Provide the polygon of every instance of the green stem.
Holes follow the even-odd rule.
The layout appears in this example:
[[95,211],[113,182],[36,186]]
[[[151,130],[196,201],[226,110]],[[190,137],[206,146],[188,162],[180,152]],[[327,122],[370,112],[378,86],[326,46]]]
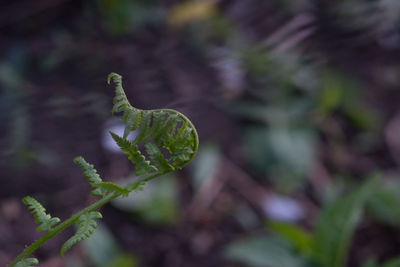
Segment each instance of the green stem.
[[[11,263],[8,267],[13,267],[20,261],[26,258],[36,251],[39,248],[50,239],[70,226],[76,222],[80,216],[84,214],[98,209],[112,200],[120,196],[122,194],[115,192],[105,196],[89,206],[82,210],[76,213],[66,220],[54,228],[50,230],[39,239],[37,240],[29,246],[24,249],[24,251],[19,254]],[[164,174],[158,173],[154,173],[156,174],[151,174],[140,179],[125,187],[131,191],[133,191],[144,182],[146,182]]]
[[29,246],[13,260],[9,267],[14,267],[17,263],[30,255],[40,247],[51,238],[67,228],[77,221],[77,220],[82,214],[93,211],[99,208],[113,199],[119,196],[119,194],[113,193],[104,197],[82,210],[73,215],[69,218],[49,231],[39,239],[33,243]]

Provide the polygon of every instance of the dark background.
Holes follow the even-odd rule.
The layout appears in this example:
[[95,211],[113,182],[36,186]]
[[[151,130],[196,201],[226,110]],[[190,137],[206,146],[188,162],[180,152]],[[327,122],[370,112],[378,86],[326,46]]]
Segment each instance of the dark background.
[[[190,166],[164,180],[153,181],[137,200],[109,204],[102,209],[103,216],[96,240],[75,246],[63,259],[58,256],[59,247],[74,231],[68,229],[36,252],[42,266],[259,266],[252,261],[254,249],[248,244],[249,260],[227,253],[230,244],[254,235],[272,235],[266,221],[282,220],[297,224],[312,233],[318,215],[325,205],[353,192],[373,173],[380,173],[380,186],[397,190],[383,191],[384,200],[371,198],[349,244],[347,266],[360,266],[367,261],[383,262],[400,254],[399,210],[400,94],[400,2],[395,0],[367,1],[300,0],[165,1],[91,0],[43,0],[39,1],[8,1],[0,4],[0,263],[4,267],[28,244],[38,238],[33,219],[20,200],[26,194],[39,199],[52,215],[64,219],[92,201],[86,180],[71,159],[82,154],[108,180],[117,181],[132,174],[132,167],[123,155],[108,150],[104,145],[104,135],[115,122],[111,121],[113,87],[106,84],[106,77],[111,72],[121,73],[125,90],[132,104],[140,109],[173,108],[187,115],[198,129],[200,140],[200,154]],[[278,216],[271,213],[271,205],[278,209]]]

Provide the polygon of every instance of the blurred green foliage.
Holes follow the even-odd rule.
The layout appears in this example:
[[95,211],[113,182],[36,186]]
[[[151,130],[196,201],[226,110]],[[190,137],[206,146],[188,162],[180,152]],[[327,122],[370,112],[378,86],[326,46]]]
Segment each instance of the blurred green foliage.
[[[82,16],[77,16],[75,27],[60,27],[44,33],[48,42],[44,53],[31,56],[38,43],[16,42],[0,63],[0,119],[6,122],[5,136],[1,141],[3,155],[11,158],[16,169],[27,168],[32,162],[49,163],[59,160],[58,155],[44,144],[33,140],[32,94],[41,87],[31,76],[57,79],[57,74],[76,68],[70,76],[85,73],[91,82],[113,64],[129,73],[138,89],[138,102],[152,92],[141,84],[161,82],[155,90],[162,97],[165,88],[171,102],[189,95],[203,100],[227,115],[235,126],[235,138],[226,148],[212,135],[201,148],[192,169],[190,185],[195,195],[205,183],[217,178],[221,158],[226,154],[258,182],[270,190],[306,199],[315,204],[319,213],[318,220],[305,219],[306,228],[293,223],[267,222],[269,233],[262,236],[255,233],[265,216],[250,204],[233,194],[235,208],[230,209],[232,220],[237,220],[243,229],[242,238],[228,245],[224,255],[247,266],[342,266],[352,245],[351,238],[363,217],[378,225],[397,230],[400,224],[400,190],[395,155],[396,147],[385,140],[387,125],[398,111],[399,64],[397,58],[399,48],[400,0],[371,1],[367,0],[313,1],[308,0],[240,1],[226,1],[92,0],[82,5]],[[132,215],[133,221],[158,225],[179,225],[178,184],[173,176],[150,185],[141,196],[113,203],[114,207]],[[59,91],[44,101],[45,110],[54,118],[76,118],[77,113],[93,115],[100,121],[106,117],[106,96],[86,85],[77,86],[85,94],[78,101],[70,94]],[[363,267],[398,266],[398,259],[387,260],[384,255],[367,255]],[[382,180],[373,187],[360,178],[375,170],[382,171]],[[135,258],[118,251],[122,255],[114,261],[134,265]],[[196,90],[196,81],[205,79],[199,73],[211,79]],[[395,179],[386,178],[385,172],[394,172]],[[317,166],[323,166],[319,173],[311,177]],[[139,50],[137,54],[130,52],[132,48]],[[185,80],[181,88],[177,81]]]
[[267,228],[271,231],[275,233],[275,238],[258,236],[253,238],[238,241],[228,246],[225,254],[227,258],[242,262],[249,266],[269,266],[273,267],[284,266],[324,266],[338,267],[345,266],[348,251],[352,236],[356,228],[360,221],[367,199],[370,199],[377,186],[378,180],[376,175],[366,181],[359,189],[347,196],[339,199],[325,206],[319,214],[313,233],[309,233],[295,225],[273,221],[267,223]]
[[125,35],[131,33],[144,26],[153,25],[157,25],[165,19],[165,11],[160,4],[158,0],[143,0],[139,1],[121,0],[97,0],[99,11],[105,24],[107,30],[110,35]]
[[138,266],[138,260],[135,255],[129,254],[122,251],[117,242],[114,238],[111,232],[100,222],[96,230],[90,238],[83,241],[83,246],[88,258],[90,263],[94,266],[99,267],[133,267]]
[[281,239],[273,237],[267,236],[257,235],[246,237],[229,245],[224,252],[224,256],[229,259],[243,263],[247,266],[254,266],[258,267],[267,266],[294,267],[299,267],[306,266],[304,260],[300,257],[291,252],[292,248],[290,244]]
[[162,179],[158,179],[153,182],[146,185],[140,193],[134,196],[129,196],[125,198],[119,198],[112,201],[111,204],[115,207],[131,214],[133,219],[141,221],[150,224],[158,225],[171,224],[175,223],[177,220],[179,215],[178,210],[176,181],[175,176],[171,175],[165,175]]

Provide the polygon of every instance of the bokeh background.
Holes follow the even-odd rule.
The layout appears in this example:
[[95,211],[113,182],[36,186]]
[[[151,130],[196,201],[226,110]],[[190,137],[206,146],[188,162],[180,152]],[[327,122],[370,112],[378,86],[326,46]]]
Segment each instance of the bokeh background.
[[52,267],[217,266],[323,267],[356,266],[400,266],[400,169],[400,0],[218,0],[212,1],[134,0],[21,0],[0,2],[0,266],[5,266],[27,245],[39,237],[33,219],[19,199],[28,194],[41,201],[52,215],[64,219],[93,201],[87,181],[71,159],[82,154],[108,180],[116,182],[130,178],[133,170],[126,157],[117,152],[107,136],[108,129],[120,130],[121,126],[111,118],[113,87],[106,84],[107,73],[116,72],[123,76],[124,88],[133,105],[141,109],[174,108],[187,115],[197,127],[201,139],[198,157],[184,170],[148,183],[145,190],[129,198],[115,201],[102,208],[103,218],[92,238],[76,246],[62,259],[58,254],[60,246],[75,230],[68,229],[36,252],[42,266]]

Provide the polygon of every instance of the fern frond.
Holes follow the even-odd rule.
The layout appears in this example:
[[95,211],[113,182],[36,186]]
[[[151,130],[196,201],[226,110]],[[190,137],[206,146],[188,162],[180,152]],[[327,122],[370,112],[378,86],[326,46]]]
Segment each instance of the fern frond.
[[110,131],[110,133],[112,137],[124,153],[128,155],[128,159],[135,165],[135,175],[142,175],[155,172],[158,171],[157,168],[150,164],[150,161],[146,160],[145,156],[141,153],[137,146],[128,140],[122,138],[116,134]]
[[[112,72],[108,77],[108,84],[112,80],[116,84],[113,110],[113,114],[118,113],[123,113],[119,118],[127,125],[122,138],[113,133],[110,134],[122,150],[129,158],[135,166],[135,175],[143,175],[158,172],[161,174],[180,169],[189,163],[194,157],[198,149],[198,139],[197,132],[190,120],[176,110],[169,109],[141,110],[131,106],[122,87],[122,76]],[[126,140],[129,133],[135,129],[138,133],[133,141]],[[143,146],[146,149],[147,157],[138,149]],[[162,153],[162,149],[166,149],[169,153]]]
[[[22,199],[35,218],[35,222],[40,224],[37,231],[49,231],[19,254],[11,263],[11,267],[28,267],[38,264],[38,259],[28,257],[50,239],[76,222],[78,228],[76,233],[63,244],[60,251],[61,256],[75,244],[90,237],[97,226],[96,220],[103,217],[97,210],[103,205],[120,196],[128,196],[131,191],[141,191],[145,183],[154,178],[175,170],[180,169],[191,162],[197,152],[199,143],[196,129],[187,117],[177,111],[170,109],[141,110],[131,106],[122,87],[122,76],[112,72],[107,79],[108,83],[112,81],[116,84],[113,102],[112,114],[126,124],[122,138],[110,131],[112,137],[131,162],[135,165],[134,175],[143,176],[124,187],[108,182],[104,182],[92,164],[88,163],[82,156],[75,157],[74,162],[82,169],[85,176],[93,189],[91,194],[103,197],[53,228],[61,220],[56,217],[52,218],[38,201],[28,196]],[[136,137],[132,140],[126,139],[133,130],[137,132]]]
[[42,232],[50,230],[53,226],[59,222],[61,220],[57,217],[51,217],[51,215],[50,214],[46,214],[46,210],[38,201],[33,198],[29,196],[25,196],[22,200],[28,207],[35,219],[35,223],[40,224],[37,228],[37,232]]
[[36,265],[40,262],[35,258],[27,258],[22,260],[18,262],[17,262],[15,266],[18,267],[33,267],[33,265]]
[[94,231],[97,227],[97,223],[96,223],[95,219],[99,219],[102,218],[101,212],[93,211],[92,212],[86,213],[82,215],[81,215],[77,221],[78,228],[75,234],[62,245],[60,253],[62,257],[63,257],[66,251],[70,249],[73,245],[90,237],[90,236]]

